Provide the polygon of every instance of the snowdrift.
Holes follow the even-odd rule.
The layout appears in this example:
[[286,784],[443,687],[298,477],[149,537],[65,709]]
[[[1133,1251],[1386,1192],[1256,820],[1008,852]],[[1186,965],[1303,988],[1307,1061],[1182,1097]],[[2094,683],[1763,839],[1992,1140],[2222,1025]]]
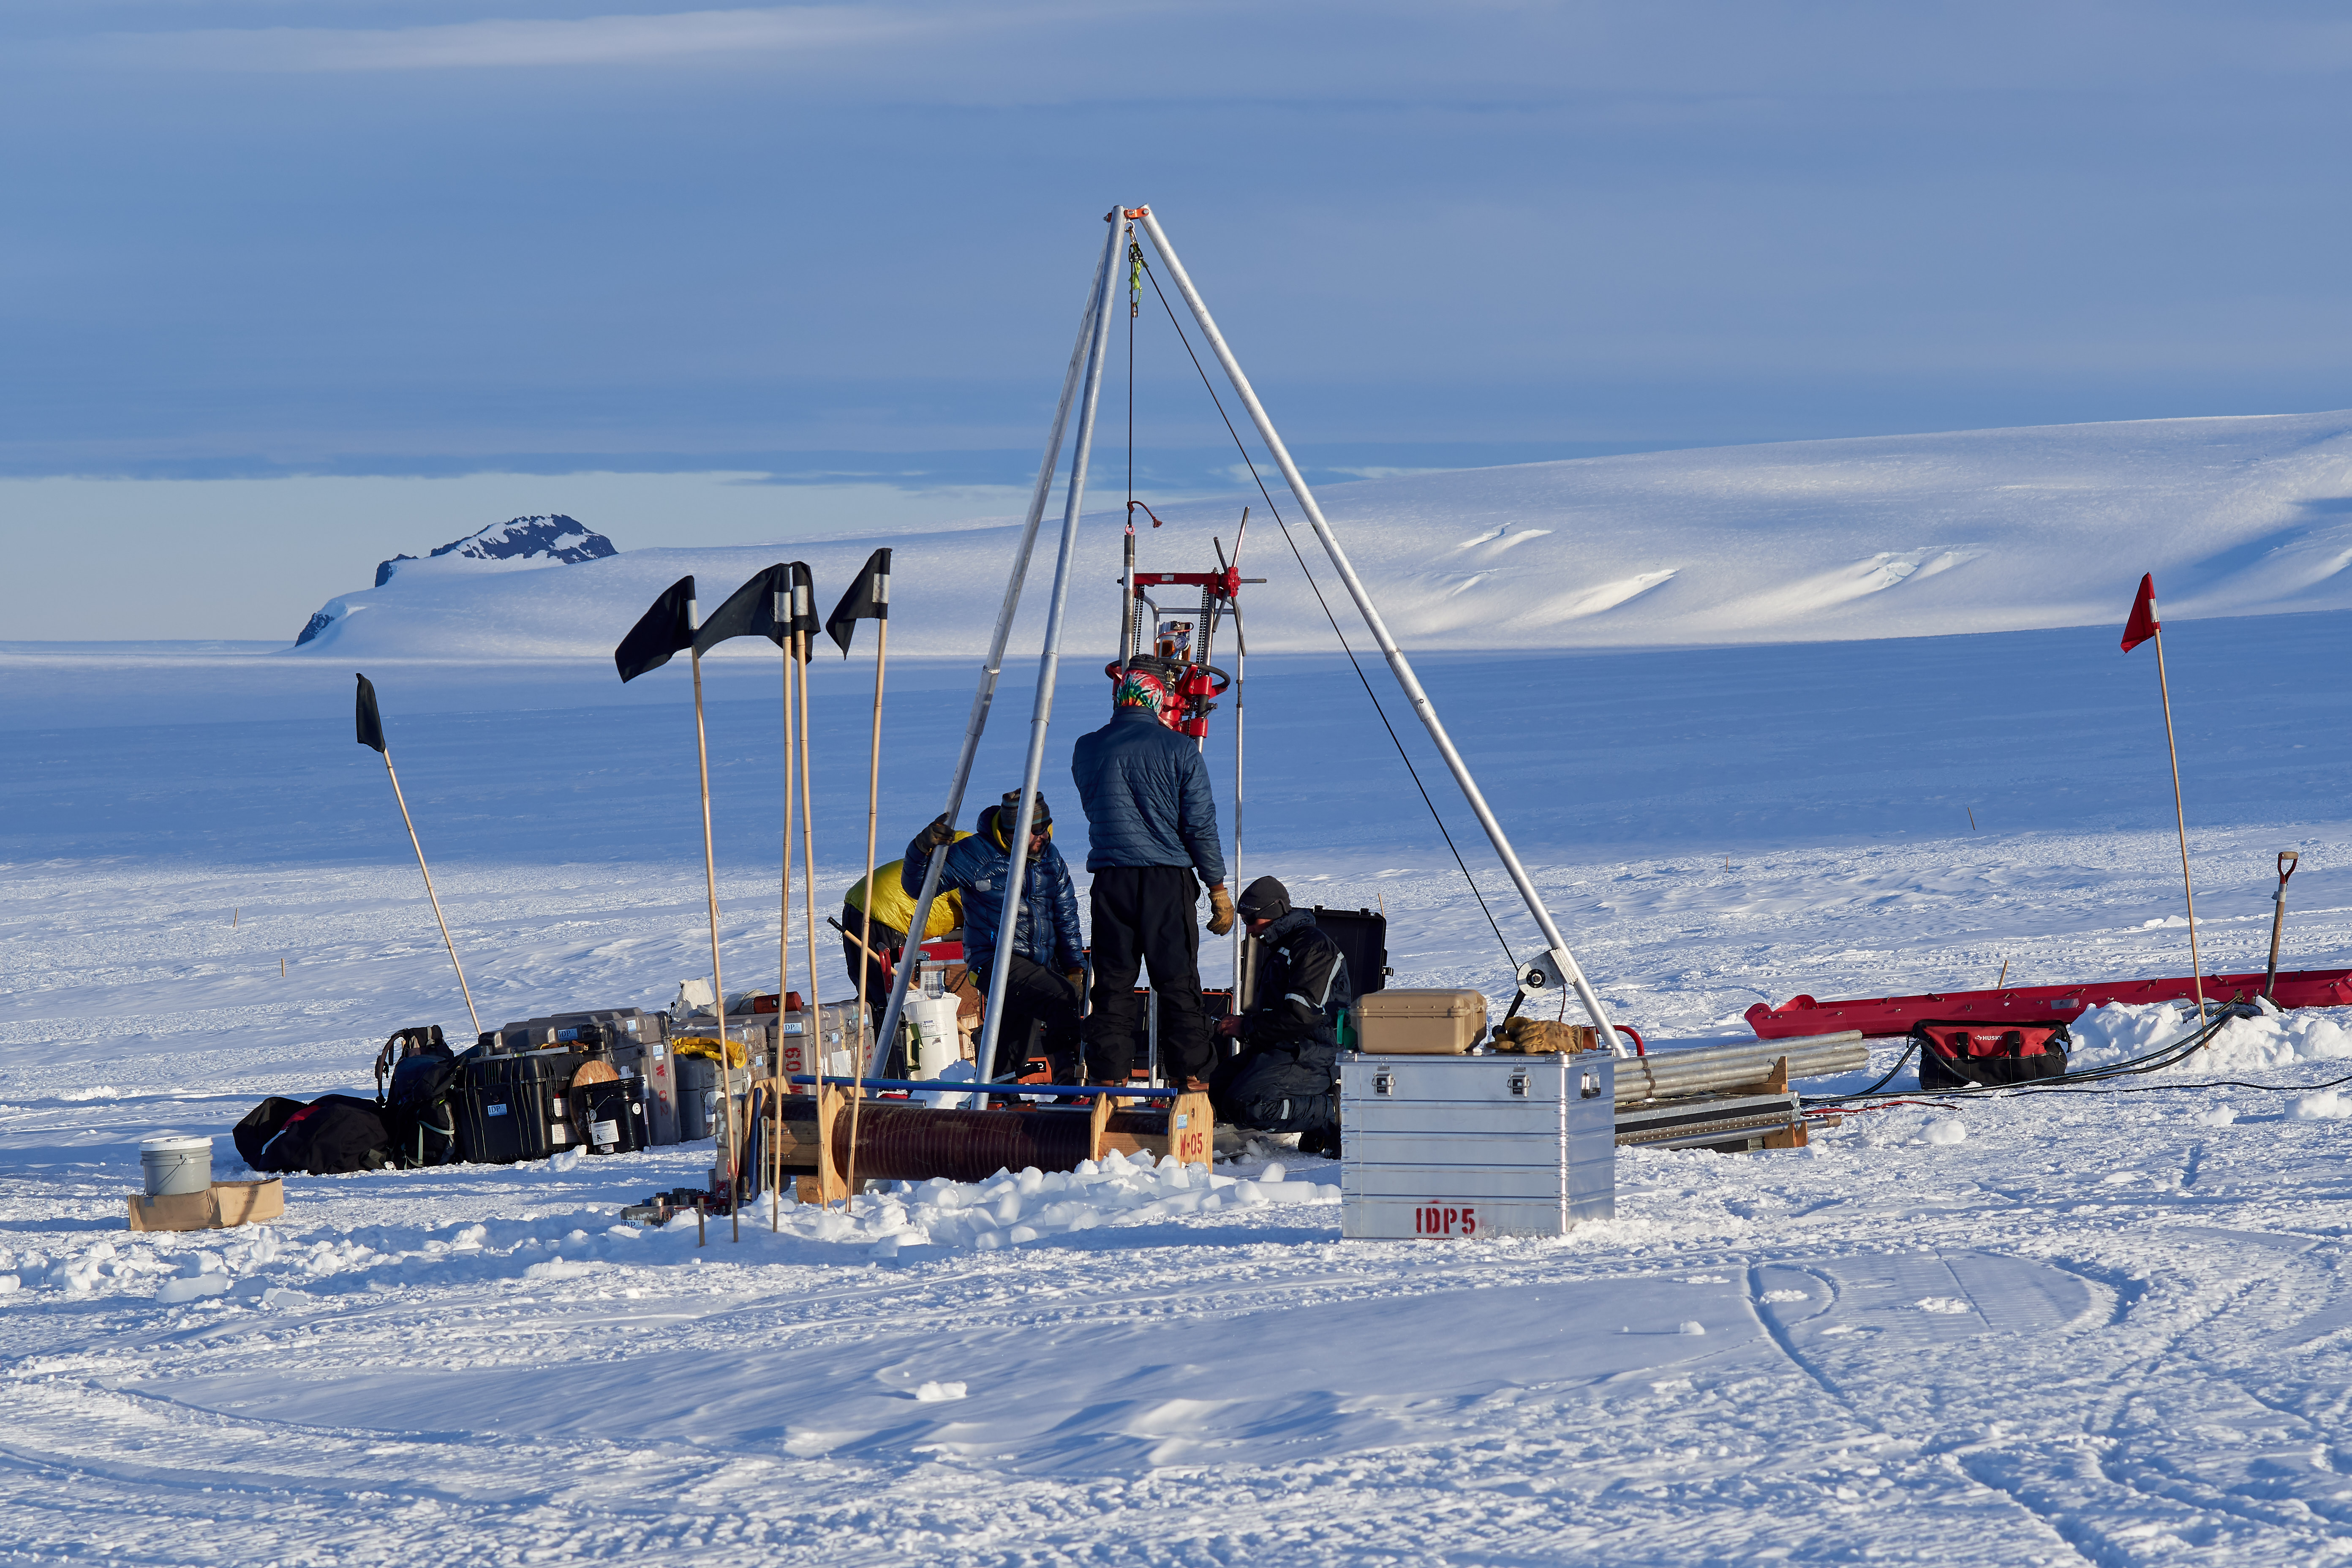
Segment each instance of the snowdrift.
[[[1328,514],[1400,640],[1422,649],[1618,647],[1861,639],[2119,623],[2139,573],[2153,570],[2168,618],[2352,607],[2352,411],[2310,415],[2184,419],[1790,443],[1585,459],[1368,480],[1318,491]],[[894,649],[909,654],[974,654],[984,648],[1018,530],[1000,519],[961,528],[723,549],[632,551],[551,571],[457,575],[401,572],[382,587],[341,595],[340,615],[303,651],[333,658],[604,658],[660,587],[693,572],[707,609],[757,569],[782,557],[809,560],[827,605],[876,543],[896,547]],[[1213,535],[1231,550],[1242,505],[1254,505],[1243,567],[1271,580],[1244,598],[1253,649],[1328,649],[1330,632],[1261,498],[1234,496],[1159,508],[1169,525],[1141,539],[1144,570],[1210,569]],[[1114,644],[1120,520],[1107,510],[1087,515],[1071,598],[1073,655]],[[1299,547],[1351,635],[1357,620],[1286,493],[1275,492]],[[1055,516],[1049,518],[1024,604],[1024,644],[1034,647],[1050,590]]]

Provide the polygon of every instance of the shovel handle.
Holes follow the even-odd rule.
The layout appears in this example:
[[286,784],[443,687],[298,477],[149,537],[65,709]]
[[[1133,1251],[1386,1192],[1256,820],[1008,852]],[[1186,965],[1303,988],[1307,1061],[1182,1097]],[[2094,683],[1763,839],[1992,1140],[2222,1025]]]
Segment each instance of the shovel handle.
[[2266,1000],[2272,995],[2277,975],[2284,909],[2284,898],[2288,883],[2299,860],[2299,852],[2293,850],[2278,851],[2277,865],[2279,886],[2274,897],[2273,922],[2265,982],[2262,994]]

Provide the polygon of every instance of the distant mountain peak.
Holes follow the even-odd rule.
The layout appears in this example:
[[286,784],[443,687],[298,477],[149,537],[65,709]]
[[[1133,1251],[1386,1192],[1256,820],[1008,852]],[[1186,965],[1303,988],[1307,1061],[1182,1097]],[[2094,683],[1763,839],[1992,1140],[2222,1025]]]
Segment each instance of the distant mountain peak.
[[561,563],[573,563],[612,556],[619,552],[609,540],[564,514],[522,516],[483,528],[476,533],[431,551],[432,559],[454,554],[466,559],[505,561],[540,556]]
[[[542,565],[567,564],[605,558],[619,552],[609,540],[565,514],[518,516],[434,549],[426,558],[456,564],[467,563]],[[394,577],[402,563],[419,559],[401,553],[378,564],[374,586],[383,586]]]
[[[511,518],[434,549],[424,559],[403,552],[378,563],[373,586],[380,589],[391,583],[407,563],[434,573],[526,570],[595,561],[620,553],[609,539],[565,514],[541,514]],[[350,605],[337,598],[315,613],[298,637],[296,647],[309,644],[331,629],[349,613]]]

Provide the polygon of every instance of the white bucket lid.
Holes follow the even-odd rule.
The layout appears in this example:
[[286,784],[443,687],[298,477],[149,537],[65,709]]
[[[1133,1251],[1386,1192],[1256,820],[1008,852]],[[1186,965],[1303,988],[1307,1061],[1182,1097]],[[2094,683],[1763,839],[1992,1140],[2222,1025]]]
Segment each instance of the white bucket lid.
[[144,1140],[140,1146],[142,1154],[152,1152],[191,1152],[198,1151],[210,1152],[213,1141],[208,1137],[199,1137],[173,1134],[166,1134]]

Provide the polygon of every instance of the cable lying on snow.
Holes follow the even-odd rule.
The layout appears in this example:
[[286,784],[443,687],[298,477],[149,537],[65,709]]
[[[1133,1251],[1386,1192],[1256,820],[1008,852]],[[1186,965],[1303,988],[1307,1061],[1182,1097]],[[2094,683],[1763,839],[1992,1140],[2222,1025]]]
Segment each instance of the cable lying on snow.
[[1901,1072],[1921,1047],[1916,1037],[1888,1071],[1867,1089],[1847,1095],[1807,1097],[1802,1100],[1808,1115],[1826,1117],[1854,1113],[1902,1104],[1917,1104],[1969,1097],[2055,1093],[2137,1093],[2233,1087],[2265,1092],[2306,1094],[2352,1081],[2352,1074],[2318,1084],[2268,1084],[2231,1079],[2116,1088],[2090,1088],[2119,1078],[2144,1076],[2178,1065],[2206,1047],[2236,1019],[2265,1016],[2262,1009],[2252,1004],[2235,1003],[2222,1005],[2213,1016],[2185,1035],[2142,1055],[2118,1062],[2070,1071],[2033,1084],[1990,1084],[1934,1091],[1930,1101],[1910,1096],[1863,1105],[1854,1102],[1873,1100]]

